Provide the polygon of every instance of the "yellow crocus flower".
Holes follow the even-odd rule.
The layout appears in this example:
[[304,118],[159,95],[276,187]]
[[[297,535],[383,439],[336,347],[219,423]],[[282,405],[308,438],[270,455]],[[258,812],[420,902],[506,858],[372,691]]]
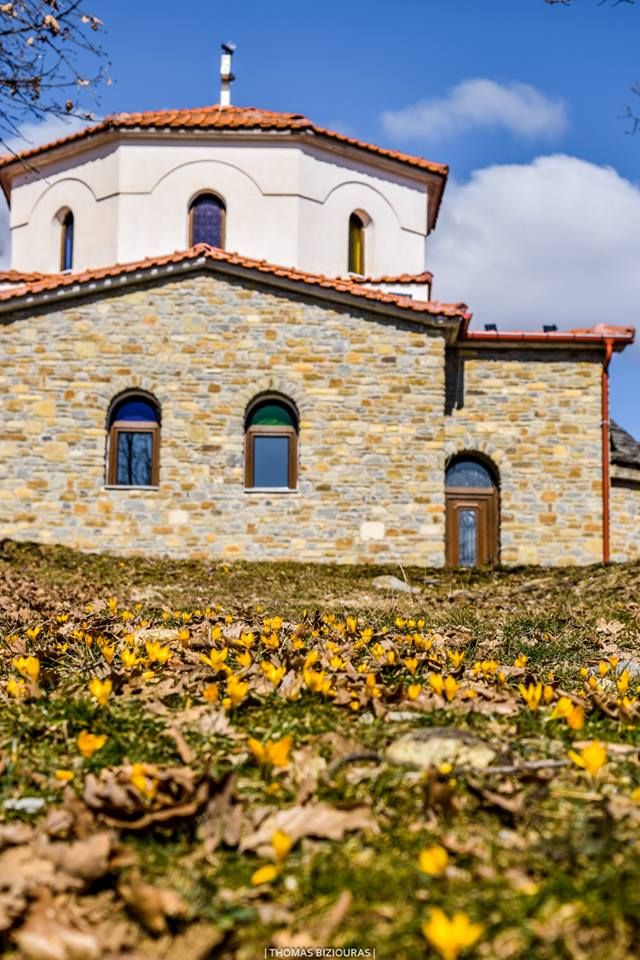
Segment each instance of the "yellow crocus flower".
[[40,671],[40,662],[38,658],[34,656],[20,656],[12,660],[13,667],[24,677],[34,683],[37,683]]
[[449,859],[447,851],[441,845],[433,845],[422,850],[419,855],[419,866],[421,871],[432,877],[438,877],[444,874],[448,865]]
[[447,701],[451,701],[455,696],[458,690],[459,685],[455,678],[449,675],[446,678],[443,685],[445,697],[446,697]]
[[251,877],[251,885],[256,886],[273,882],[279,874],[279,870],[274,864],[268,864],[256,870]]
[[293,838],[283,831],[277,829],[272,836],[271,842],[277,861],[281,862],[285,860],[289,853],[293,844]]
[[543,689],[541,683],[527,685],[526,688],[524,684],[519,684],[518,688],[523,698],[532,712],[537,711],[542,697]]
[[90,680],[89,687],[89,691],[101,707],[105,706],[112,692],[113,686],[112,681],[108,679],[103,681],[96,677],[95,677]]
[[579,753],[574,750],[567,751],[569,758],[577,765],[585,770],[591,778],[595,779],[601,769],[607,761],[607,751],[606,746],[596,739],[582,748]]
[[422,929],[425,937],[428,941],[438,952],[443,960],[456,960],[461,952],[473,946],[482,936],[484,929],[482,925],[471,922],[467,914],[463,912],[456,912],[451,919],[439,908],[432,908],[429,918],[423,925]]
[[107,735],[95,735],[84,729],[77,737],[77,745],[80,752],[87,759],[91,758],[95,752],[101,749],[107,741]]

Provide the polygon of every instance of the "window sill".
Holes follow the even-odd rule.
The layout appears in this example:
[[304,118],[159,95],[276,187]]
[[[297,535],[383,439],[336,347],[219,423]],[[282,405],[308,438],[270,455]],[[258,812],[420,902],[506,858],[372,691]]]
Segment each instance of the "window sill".
[[300,492],[298,488],[278,487],[263,487],[265,488],[258,487],[248,488],[244,487],[244,493],[251,494],[296,494]]
[[159,486],[128,485],[114,484],[105,484],[103,489],[109,491],[132,491],[155,492],[159,491]]

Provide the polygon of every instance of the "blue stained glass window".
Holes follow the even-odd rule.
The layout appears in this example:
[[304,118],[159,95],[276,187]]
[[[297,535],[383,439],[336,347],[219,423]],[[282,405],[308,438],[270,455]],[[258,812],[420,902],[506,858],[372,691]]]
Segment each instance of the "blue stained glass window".
[[61,269],[64,271],[72,269],[73,263],[74,227],[74,217],[70,210],[64,217],[62,227],[63,231],[62,246],[62,260]]
[[468,459],[459,460],[449,467],[446,473],[446,487],[492,488],[494,483],[489,470],[480,463],[474,460]]
[[267,436],[254,435],[253,440],[253,483],[255,487],[266,488],[270,487],[279,488],[289,488],[289,448],[290,438],[286,436]]
[[214,247],[223,248],[223,224],[225,207],[221,200],[212,194],[205,194],[196,198],[191,207],[191,244],[204,243]]
[[458,513],[458,542],[459,565],[467,567],[475,566],[477,558],[477,511],[473,509],[461,509]]
[[156,406],[151,401],[139,396],[133,396],[125,398],[116,405],[111,416],[111,421],[154,422],[159,422],[158,412]]
[[137,486],[152,486],[152,480],[153,436],[151,432],[135,431],[136,432],[117,431],[117,464],[116,483],[120,485]]

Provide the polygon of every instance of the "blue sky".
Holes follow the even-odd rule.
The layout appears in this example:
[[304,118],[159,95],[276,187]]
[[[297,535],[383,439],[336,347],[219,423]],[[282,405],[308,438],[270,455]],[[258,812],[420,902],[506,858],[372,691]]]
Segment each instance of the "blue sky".
[[[450,164],[451,176],[439,225],[428,245],[427,265],[434,270],[437,298],[468,301],[478,324],[497,321],[500,328],[538,328],[551,321],[566,329],[598,322],[640,325],[640,135],[632,136],[622,116],[627,104],[640,104],[629,88],[640,76],[640,2],[598,5],[598,0],[577,0],[570,6],[545,4],[544,0],[397,0],[392,4],[339,0],[258,2],[254,0],[189,0],[181,5],[160,0],[87,0],[87,6],[107,24],[104,44],[112,62],[113,85],[103,90],[99,113],[216,103],[219,42],[236,42],[234,103],[303,113],[323,125]],[[617,421],[640,438],[640,346],[613,361],[612,408]]]
[[[176,4],[154,0],[102,0],[89,5],[108,25],[106,45],[112,61],[113,86],[103,93],[102,112],[216,102],[219,41],[236,41],[234,102],[304,113],[322,124],[345,127],[360,136],[391,146],[395,145],[380,123],[380,113],[426,98],[439,96],[467,77],[486,77],[502,83],[516,80],[533,85],[549,95],[567,100],[571,122],[566,134],[542,145],[603,164],[614,164],[621,174],[633,180],[639,174],[640,138],[625,136],[625,126],[618,118],[633,99],[628,88],[640,75],[638,44],[640,37],[640,5],[599,6],[597,0],[575,0],[573,7],[550,6],[542,0],[397,0],[392,4],[337,0],[310,3],[303,0],[278,0],[268,3],[251,0],[188,0],[178,18]],[[520,142],[503,133],[488,131],[433,146],[416,139],[410,146],[449,164],[457,177],[465,178],[473,169],[497,162],[525,162],[539,152],[540,143]]]

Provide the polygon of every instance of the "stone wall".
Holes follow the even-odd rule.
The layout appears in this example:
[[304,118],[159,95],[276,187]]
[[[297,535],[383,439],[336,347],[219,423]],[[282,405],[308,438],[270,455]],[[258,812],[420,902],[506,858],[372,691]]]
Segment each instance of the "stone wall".
[[[0,375],[0,536],[64,544],[86,550],[213,557],[442,565],[443,559],[443,451],[444,342],[440,332],[315,302],[309,298],[203,274],[194,274],[15,315],[2,325],[3,366]],[[244,491],[244,412],[251,398],[266,390],[277,390],[294,400],[300,413],[299,492],[268,494]],[[132,386],[151,392],[162,407],[159,489],[105,488],[106,416],[112,398]]]
[[526,347],[515,349],[470,346],[449,353],[447,364],[445,447],[447,457],[464,450],[482,452],[494,462],[500,475],[500,520],[501,562],[508,565],[523,564],[557,565],[594,563],[602,560],[601,407],[601,351],[553,350]]
[[621,562],[632,560],[640,560],[640,470],[621,467],[614,465],[612,469],[612,481],[610,511],[611,543],[611,560]]

